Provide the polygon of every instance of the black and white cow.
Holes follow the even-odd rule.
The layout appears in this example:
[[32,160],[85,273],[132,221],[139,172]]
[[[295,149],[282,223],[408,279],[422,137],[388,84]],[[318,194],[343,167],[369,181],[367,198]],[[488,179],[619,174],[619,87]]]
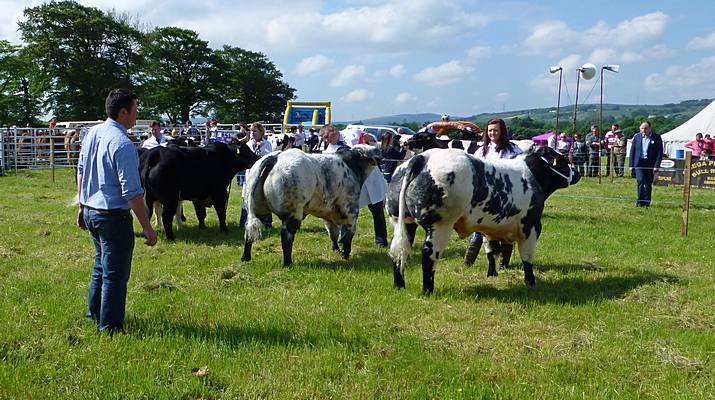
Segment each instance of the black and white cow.
[[145,191],[145,199],[151,218],[151,208],[156,201],[163,205],[162,220],[167,239],[174,241],[175,237],[172,228],[172,222],[180,201],[188,200],[193,202],[200,228],[205,228],[206,207],[214,206],[218,216],[221,232],[227,232],[226,217],[226,208],[228,200],[227,188],[238,171],[250,168],[259,158],[245,143],[229,144],[214,142],[202,147],[187,147],[172,145],[165,147],[159,146],[142,153],[140,157],[140,175]]
[[[473,155],[484,142],[475,140],[445,139],[445,136],[438,137],[434,134],[421,130],[406,141],[406,146],[411,150],[422,150],[424,151],[435,148],[442,149],[459,149]],[[533,145],[533,140],[517,140],[511,142],[519,147],[523,151],[530,149]]]
[[424,293],[433,293],[435,265],[446,247],[453,229],[463,238],[475,231],[482,232],[488,240],[486,250],[489,262],[488,276],[497,276],[495,256],[499,242],[517,243],[523,263],[525,282],[534,286],[533,262],[537,240],[541,231],[541,218],[545,201],[555,190],[575,184],[581,176],[569,166],[567,159],[554,150],[546,147],[531,150],[511,160],[481,160],[460,150],[429,150],[417,155],[397,169],[389,187],[386,207],[395,229],[390,251],[394,264],[394,287],[404,289],[404,269],[410,250],[416,224],[421,225],[427,233],[422,252],[423,288]]
[[292,263],[292,248],[294,239],[303,219],[309,214],[323,219],[333,245],[333,251],[339,251],[338,240],[341,225],[347,226],[347,233],[342,240],[343,249],[342,253],[344,260],[349,258],[359,207],[359,198],[362,185],[374,166],[381,161],[381,151],[373,146],[365,145],[358,145],[351,149],[346,149],[330,154],[307,154],[297,149],[271,153],[254,165],[248,173],[245,188],[244,199],[248,212],[245,235],[245,246],[242,260],[250,262],[252,242],[260,238],[262,224],[258,218],[274,213],[282,220],[281,237],[284,265],[289,267]]

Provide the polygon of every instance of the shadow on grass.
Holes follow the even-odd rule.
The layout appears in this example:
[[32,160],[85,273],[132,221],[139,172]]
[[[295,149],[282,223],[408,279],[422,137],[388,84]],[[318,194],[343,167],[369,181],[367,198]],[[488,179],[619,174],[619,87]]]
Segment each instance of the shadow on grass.
[[[326,246],[326,253],[322,259],[308,259],[297,257],[294,252],[292,269],[331,269],[336,271],[347,270],[352,270],[383,273],[392,272],[392,262],[387,253],[387,249],[379,248],[373,245],[367,248],[354,248],[348,260],[344,260],[338,253],[334,253]],[[331,253],[331,255],[326,254]]]
[[273,324],[268,324],[264,321],[245,322],[245,324],[219,324],[204,325],[197,323],[171,321],[162,317],[156,318],[135,317],[127,319],[126,331],[130,335],[144,339],[155,337],[166,337],[179,336],[189,340],[212,342],[234,348],[240,347],[245,344],[257,343],[269,346],[309,346],[325,346],[338,343],[341,347],[362,348],[367,346],[368,342],[365,338],[358,336],[346,336],[341,334],[342,329],[338,327],[329,327],[321,332],[292,329],[290,323],[282,323],[278,320]]
[[551,280],[537,278],[537,283],[535,287],[528,287],[523,284],[519,284],[508,288],[502,289],[489,285],[479,285],[467,288],[459,287],[446,287],[441,290],[437,289],[440,296],[478,300],[489,299],[507,303],[545,303],[580,305],[596,303],[607,300],[621,298],[630,291],[638,287],[663,281],[678,282],[677,278],[671,275],[641,272],[626,276],[613,276],[593,279],[579,278],[567,278]]
[[[244,242],[244,230],[239,228],[238,224],[234,223],[227,223],[228,233],[220,232],[218,225],[209,225],[205,228],[201,229],[196,225],[186,225],[178,231],[174,225],[175,242],[180,243],[200,244],[212,246],[227,245],[242,246]],[[171,243],[166,237],[163,227],[156,228],[160,241]],[[142,236],[140,231],[135,231],[135,236],[140,237]],[[263,235],[270,234],[271,230],[265,230]]]

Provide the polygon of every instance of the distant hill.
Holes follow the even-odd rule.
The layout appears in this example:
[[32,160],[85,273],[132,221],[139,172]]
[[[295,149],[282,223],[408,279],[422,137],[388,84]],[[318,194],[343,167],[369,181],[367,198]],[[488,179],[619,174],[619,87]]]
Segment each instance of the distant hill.
[[[713,101],[710,99],[698,99],[660,105],[649,105],[603,104],[603,111],[604,122],[629,118],[642,117],[642,118],[662,116],[674,120],[687,120]],[[522,118],[530,118],[536,121],[554,124],[556,116],[556,107],[517,110],[497,113],[484,113],[465,117],[455,116],[450,116],[454,121],[459,119],[474,121],[482,124],[492,118],[501,118],[506,120],[517,117]],[[420,125],[425,122],[440,120],[441,114],[426,113],[418,114],[400,114],[346,122],[344,123],[361,122],[367,124],[383,124],[396,123],[401,124],[414,123]],[[579,121],[589,121],[596,122],[598,118],[599,104],[579,104],[577,116]],[[567,126],[571,123],[573,114],[573,105],[560,107],[560,126]]]
[[[432,122],[440,119],[443,114],[425,113],[419,114],[402,114],[358,120],[352,121],[340,122],[345,124],[361,122],[361,123],[371,125],[383,125],[395,123],[400,124],[414,123],[420,125],[425,122]],[[470,119],[473,117],[451,116],[449,117],[454,120]]]

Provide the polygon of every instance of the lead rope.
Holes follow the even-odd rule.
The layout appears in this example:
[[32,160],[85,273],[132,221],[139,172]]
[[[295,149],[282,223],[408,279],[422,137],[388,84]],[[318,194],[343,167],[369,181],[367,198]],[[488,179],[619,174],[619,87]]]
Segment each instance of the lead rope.
[[542,156],[540,158],[542,159],[553,172],[562,177],[566,180],[568,185],[570,185],[573,177],[573,169],[570,170],[570,172],[569,176],[567,176],[561,173],[552,167],[551,166],[548,160]]

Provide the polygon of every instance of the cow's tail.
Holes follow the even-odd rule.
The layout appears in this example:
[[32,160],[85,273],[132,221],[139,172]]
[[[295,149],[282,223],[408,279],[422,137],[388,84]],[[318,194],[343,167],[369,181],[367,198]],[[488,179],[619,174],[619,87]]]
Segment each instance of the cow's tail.
[[411,251],[411,245],[405,221],[406,213],[406,190],[409,184],[423,168],[426,162],[426,158],[422,153],[411,158],[407,166],[407,170],[402,180],[398,203],[398,217],[393,236],[389,253],[390,256],[400,269],[404,270]]
[[[258,217],[257,212],[267,209],[264,187],[265,180],[275,165],[277,161],[278,154],[270,154],[259,160],[250,170],[245,189],[244,198],[247,211],[247,219],[245,229],[245,241],[250,242],[255,241],[261,237],[262,229],[262,223]],[[254,174],[254,168],[256,169]]]

